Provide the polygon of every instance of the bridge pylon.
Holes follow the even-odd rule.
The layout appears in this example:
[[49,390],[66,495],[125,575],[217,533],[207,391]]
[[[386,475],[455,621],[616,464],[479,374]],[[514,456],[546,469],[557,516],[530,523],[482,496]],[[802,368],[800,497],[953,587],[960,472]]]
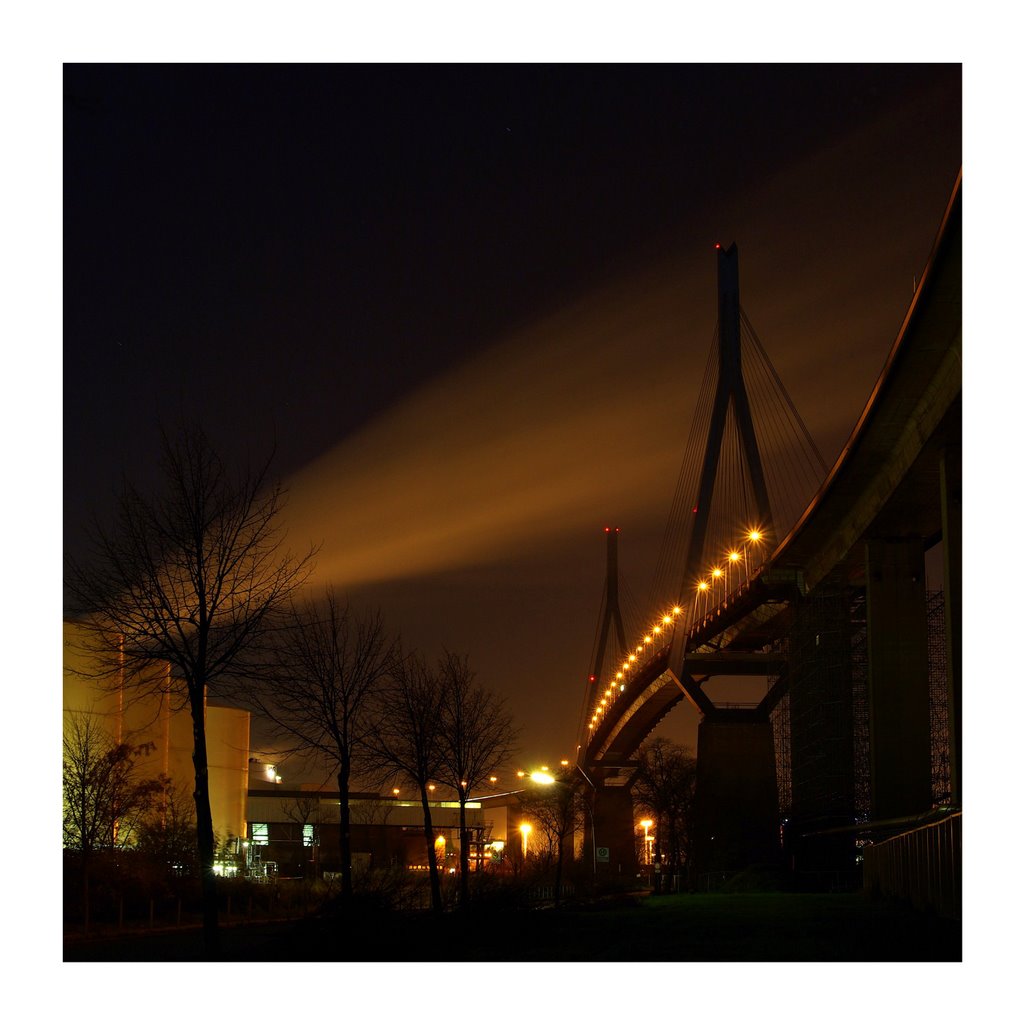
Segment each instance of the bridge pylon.
[[[686,628],[676,628],[667,665],[683,693],[702,714],[698,732],[696,812],[694,866],[698,875],[770,861],[777,846],[778,795],[771,723],[767,709],[745,710],[716,707],[702,689],[702,683],[686,664]],[[726,248],[717,246],[718,302],[718,371],[715,395],[694,505],[692,526],[683,566],[681,607],[690,607],[688,588],[697,580],[706,561],[705,546],[729,411],[733,414],[740,453],[748,475],[758,529],[775,533],[771,504],[742,368],[738,249],[735,243]]]
[[[588,807],[591,824],[584,841],[584,860],[594,864],[596,877],[603,879],[624,875],[629,878],[636,869],[632,797],[631,792],[632,766],[595,765],[587,763],[585,754],[581,754],[580,769],[590,788]],[[616,659],[626,648],[626,636],[619,601],[618,542],[620,527],[605,527],[606,541],[606,578],[600,631],[587,691],[589,712],[593,714],[602,698],[600,687],[604,677],[606,657],[612,663],[608,648],[609,636],[614,628],[614,639],[618,645],[613,652]]]
[[[739,291],[739,257],[737,244],[733,243],[727,248],[717,246],[718,324],[718,367],[715,394],[692,513],[692,525],[683,562],[682,590],[678,604],[688,609],[692,596],[691,587],[701,575],[707,560],[705,549],[729,412],[733,415],[741,458],[749,478],[756,525],[761,532],[774,533],[774,523],[764,468],[743,373],[741,345],[741,313]],[[676,629],[669,663],[679,680],[683,681],[682,666],[685,630]]]
[[625,632],[619,603],[618,552],[617,546],[619,527],[605,527],[607,548],[606,561],[606,578],[602,620],[597,648],[590,678],[591,682],[596,685],[603,677],[604,666],[609,630],[614,624],[619,652],[626,648]]
[[737,245],[733,243],[728,249],[718,248],[718,372],[715,397],[693,513],[694,518],[684,566],[684,587],[698,575],[704,559],[704,549],[728,414],[731,406],[741,444],[741,448],[753,492],[754,506],[762,529],[772,528],[772,515],[766,480],[742,369],[739,287],[739,258]]

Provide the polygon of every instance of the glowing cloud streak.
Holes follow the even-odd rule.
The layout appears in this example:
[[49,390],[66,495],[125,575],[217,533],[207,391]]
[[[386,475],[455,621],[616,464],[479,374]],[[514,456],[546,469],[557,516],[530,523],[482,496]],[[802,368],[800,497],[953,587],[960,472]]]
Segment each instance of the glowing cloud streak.
[[[322,540],[317,577],[344,585],[404,577],[500,559],[524,544],[539,546],[571,532],[593,529],[595,522],[652,508],[664,515],[693,398],[680,390],[682,356],[671,276],[651,276],[626,288],[611,289],[520,332],[476,358],[432,382],[290,479],[287,518],[292,537]],[[710,320],[694,332],[688,357],[702,359],[710,340]]]

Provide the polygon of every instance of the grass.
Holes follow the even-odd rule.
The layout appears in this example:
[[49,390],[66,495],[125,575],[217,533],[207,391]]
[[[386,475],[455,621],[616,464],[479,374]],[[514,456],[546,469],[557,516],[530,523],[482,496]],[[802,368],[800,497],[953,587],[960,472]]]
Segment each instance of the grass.
[[[614,961],[643,962],[760,961],[764,962],[953,961],[961,960],[961,923],[937,918],[890,902],[874,901],[861,894],[741,893],[651,896],[559,909],[449,913],[438,919],[428,914],[363,913],[350,917],[322,917],[299,922],[223,929],[223,960],[297,962],[519,962]],[[169,961],[202,959],[201,935],[195,930],[65,942],[65,960]]]

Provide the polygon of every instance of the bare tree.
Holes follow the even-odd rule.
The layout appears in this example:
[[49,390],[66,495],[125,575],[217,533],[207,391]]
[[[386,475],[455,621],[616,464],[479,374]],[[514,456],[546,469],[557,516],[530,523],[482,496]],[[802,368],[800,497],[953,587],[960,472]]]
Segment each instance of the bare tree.
[[439,678],[417,653],[395,658],[388,682],[381,695],[373,742],[375,763],[383,779],[403,778],[416,787],[420,795],[423,812],[423,825],[430,878],[432,909],[436,912],[443,910],[428,787],[440,775],[444,752],[442,736],[443,696]]
[[572,850],[573,839],[577,830],[583,828],[585,821],[585,804],[577,789],[577,781],[571,770],[562,770],[547,783],[539,783],[521,793],[520,802],[524,812],[537,826],[547,841],[547,856],[555,863],[554,900],[556,906],[560,903],[565,855],[567,849]]
[[151,752],[152,744],[134,745],[116,740],[104,732],[92,714],[70,714],[64,728],[62,768],[63,794],[63,846],[78,853],[84,924],[88,929],[89,909],[89,884],[94,858],[99,852],[124,849],[134,844],[141,820],[162,789],[158,780],[141,778],[137,759]]
[[369,749],[367,741],[374,727],[375,702],[395,655],[396,642],[386,633],[380,613],[357,616],[339,602],[332,588],[327,589],[322,601],[307,600],[291,606],[286,628],[278,634],[272,667],[252,699],[260,711],[276,725],[278,731],[307,752],[314,752],[330,766],[337,782],[340,800],[339,839],[342,875],[342,899],[352,898],[352,850],[350,799],[352,774],[364,764]]
[[693,806],[696,778],[696,761],[689,749],[662,737],[658,737],[640,747],[637,755],[638,767],[633,790],[636,803],[650,812],[655,821],[655,844],[657,857],[663,857],[670,873],[677,874],[689,864],[692,844]]
[[394,801],[379,796],[375,798],[361,800],[351,809],[351,819],[354,824],[369,825],[386,825],[395,811],[396,805]]
[[439,663],[439,674],[442,687],[442,777],[458,794],[460,817],[460,903],[466,907],[469,897],[469,834],[466,823],[466,805],[474,791],[496,770],[506,764],[513,753],[518,734],[504,700],[476,683],[467,658],[446,651]]
[[201,869],[205,942],[208,955],[215,955],[219,945],[214,865],[215,843],[210,802],[204,707],[208,694],[224,695],[242,676],[259,649],[271,617],[308,576],[313,552],[297,558],[284,551],[281,529],[282,489],[269,480],[269,462],[232,475],[199,428],[185,428],[176,440],[162,433],[163,494],[146,496],[126,481],[119,501],[116,527],[111,532],[97,526],[92,529],[93,556],[87,565],[67,558],[66,588],[83,614],[83,652],[97,660],[99,677],[114,680],[141,693],[158,694],[165,681],[153,674],[154,661],[170,665],[172,692],[178,707],[188,706],[192,718],[197,844]]
[[313,867],[313,879],[316,879],[318,872],[318,855],[320,840],[320,829],[324,818],[319,794],[311,794],[307,796],[298,796],[281,802],[281,813],[297,826],[298,857],[304,878],[306,874],[305,866],[306,862],[304,851],[307,844],[307,827],[309,837],[310,855]]
[[162,775],[158,780],[161,788],[150,809],[138,827],[136,848],[143,857],[159,870],[161,875],[194,872],[197,861],[194,801],[189,794],[179,792],[172,779]]

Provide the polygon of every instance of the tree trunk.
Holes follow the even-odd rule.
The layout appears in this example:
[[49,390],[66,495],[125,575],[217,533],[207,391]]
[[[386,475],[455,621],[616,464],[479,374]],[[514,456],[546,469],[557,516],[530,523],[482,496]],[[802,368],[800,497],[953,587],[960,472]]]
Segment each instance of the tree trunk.
[[466,825],[466,803],[468,795],[464,789],[460,789],[459,793],[460,809],[460,907],[465,908],[469,906],[469,835]]
[[213,959],[219,954],[218,908],[217,904],[216,877],[214,873],[215,843],[209,789],[209,778],[205,732],[204,699],[204,687],[190,687],[190,709],[193,723],[194,745],[193,759],[195,772],[195,793],[197,846],[200,864],[204,943],[207,957]]
[[428,793],[426,787],[421,785],[421,798],[424,814],[424,831],[427,847],[428,862],[430,878],[432,911],[439,913],[443,910],[442,904],[439,877]]
[[83,924],[83,933],[88,933],[90,921],[90,865],[88,857],[83,849],[81,868],[82,904]]
[[564,834],[558,836],[558,849],[556,863],[554,894],[554,904],[556,908],[560,905],[561,891],[565,838]]
[[352,868],[351,819],[349,801],[350,770],[347,763],[340,768],[338,775],[338,782],[340,802],[339,813],[339,843],[341,859],[342,887],[342,902],[346,904],[351,903],[353,895]]

